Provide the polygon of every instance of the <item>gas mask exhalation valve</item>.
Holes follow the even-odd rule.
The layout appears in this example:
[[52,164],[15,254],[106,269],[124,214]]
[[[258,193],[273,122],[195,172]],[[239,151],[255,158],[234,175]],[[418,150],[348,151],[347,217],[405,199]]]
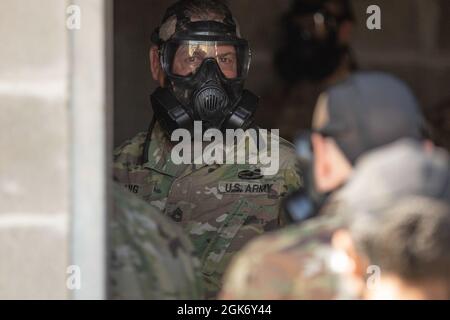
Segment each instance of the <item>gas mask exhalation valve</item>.
[[201,119],[206,120],[216,118],[218,113],[220,114],[221,110],[225,110],[228,104],[228,98],[226,94],[223,90],[216,86],[207,86],[202,88],[195,94],[194,101],[194,111],[198,114]]

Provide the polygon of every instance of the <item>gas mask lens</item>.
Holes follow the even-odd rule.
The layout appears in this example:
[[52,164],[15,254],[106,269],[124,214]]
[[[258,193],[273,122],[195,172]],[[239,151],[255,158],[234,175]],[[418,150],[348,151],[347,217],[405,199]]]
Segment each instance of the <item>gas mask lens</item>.
[[167,43],[162,52],[162,64],[167,74],[177,77],[188,77],[196,74],[203,62],[207,59],[214,59],[223,75],[227,79],[241,79],[247,77],[250,61],[250,53],[246,41],[235,41],[231,42],[215,41],[200,41],[188,40],[186,41],[171,41]]
[[327,39],[328,33],[328,28],[327,24],[331,21],[326,20],[325,16],[322,12],[318,12],[313,14],[307,15],[298,16],[293,19],[293,23],[300,35],[303,40],[311,40],[322,41]]

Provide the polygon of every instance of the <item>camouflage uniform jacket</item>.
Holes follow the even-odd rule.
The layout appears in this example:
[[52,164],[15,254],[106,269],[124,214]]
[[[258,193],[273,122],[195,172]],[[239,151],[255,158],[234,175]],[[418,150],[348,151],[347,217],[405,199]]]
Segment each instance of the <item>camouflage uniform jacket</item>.
[[200,265],[194,254],[194,249],[190,241],[183,231],[171,221],[162,215],[159,210],[147,204],[143,201],[125,191],[119,186],[114,187],[114,212],[109,218],[109,244],[110,252],[109,257],[108,276],[109,298],[114,299],[203,299]]
[[148,161],[143,164],[143,151],[145,147],[146,133],[141,133],[117,149],[115,153],[114,174],[115,180],[147,202],[157,207],[181,225],[190,236],[201,260],[201,267],[209,297],[215,296],[220,288],[223,273],[234,253],[239,250],[251,239],[266,231],[276,229],[280,224],[280,200],[288,193],[299,187],[300,179],[296,170],[296,156],[291,144],[280,138],[280,168],[277,175],[246,178],[242,174],[255,173],[259,166],[247,164],[243,165],[175,165],[171,158],[172,145],[158,125],[155,126],[148,149]]
[[253,300],[316,300],[353,299],[358,298],[340,275],[340,254],[331,246],[331,239],[334,232],[344,225],[344,220],[341,215],[326,214],[297,225],[290,226],[277,232],[263,236],[250,243],[234,259],[225,277],[223,290],[220,295],[220,299]]

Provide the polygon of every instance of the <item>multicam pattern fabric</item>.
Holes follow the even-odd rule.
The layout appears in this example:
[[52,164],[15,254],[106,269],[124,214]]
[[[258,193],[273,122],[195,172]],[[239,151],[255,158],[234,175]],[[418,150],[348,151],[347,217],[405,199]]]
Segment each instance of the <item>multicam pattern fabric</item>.
[[153,130],[151,142],[148,149],[148,161],[143,164],[143,153],[147,133],[139,134],[131,140],[126,142],[115,151],[114,177],[121,185],[147,202],[157,207],[181,225],[190,236],[200,258],[202,271],[209,297],[214,297],[222,285],[221,278],[233,255],[251,239],[267,231],[276,229],[280,224],[281,199],[290,192],[298,188],[301,181],[296,169],[296,156],[292,145],[280,138],[280,170],[275,176],[262,176],[258,174],[261,165],[175,165],[170,158],[172,145],[158,125]]
[[159,210],[147,204],[143,201],[125,191],[119,186],[115,186],[114,193],[114,212],[109,218],[109,246],[110,250],[108,272],[109,299],[156,299],[160,300],[173,299],[202,299],[203,295],[199,261],[194,254],[194,249],[189,239],[179,227],[161,214]]
[[357,298],[339,275],[341,258],[338,252],[334,250],[331,244],[331,239],[334,232],[344,225],[344,218],[340,215],[327,214],[313,219],[302,224],[291,226],[279,231],[259,238],[252,242],[237,255],[225,277],[224,286],[220,296],[221,299],[253,300],[315,300],[352,299]]

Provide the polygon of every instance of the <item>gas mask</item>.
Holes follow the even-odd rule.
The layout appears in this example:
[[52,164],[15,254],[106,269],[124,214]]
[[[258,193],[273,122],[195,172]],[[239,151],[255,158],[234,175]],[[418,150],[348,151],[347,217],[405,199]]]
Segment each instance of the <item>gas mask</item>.
[[303,80],[316,81],[321,81],[334,72],[338,67],[341,62],[343,57],[348,51],[348,47],[343,45],[339,44],[338,34],[339,24],[336,18],[322,11],[318,11],[314,13],[302,15],[296,15],[292,14],[287,17],[283,26],[283,30],[285,37],[285,44],[281,46],[275,56],[275,64],[281,76],[290,83],[296,83]]
[[242,128],[243,130],[252,126],[254,113],[258,103],[258,97],[243,88],[249,70],[251,55],[247,41],[238,37],[236,33],[236,27],[232,19],[228,18],[223,22],[211,21],[185,22],[177,27],[175,34],[168,40],[160,44],[159,48],[160,62],[166,76],[166,83],[164,88],[157,88],[151,96],[151,101],[155,116],[162,127],[169,135],[178,128],[186,129],[192,132],[194,121],[202,121],[203,130],[213,128],[221,130]]

